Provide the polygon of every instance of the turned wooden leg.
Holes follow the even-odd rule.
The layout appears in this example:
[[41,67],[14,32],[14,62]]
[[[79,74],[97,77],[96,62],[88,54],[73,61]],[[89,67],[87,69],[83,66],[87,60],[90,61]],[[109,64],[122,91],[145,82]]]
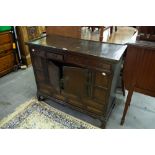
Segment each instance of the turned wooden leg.
[[105,129],[106,126],[106,122],[101,122],[101,124],[100,128]]
[[37,97],[38,101],[44,101],[45,99],[45,97],[41,95],[38,93],[37,92]]
[[96,27],[92,26],[92,32],[94,32],[95,28]]
[[113,26],[110,26],[110,36],[113,32]]
[[129,90],[127,98],[125,105],[125,106],[123,114],[121,121],[121,123],[119,124],[123,125],[125,120],[125,117],[127,113],[128,108],[130,104],[133,92],[133,88],[132,90]]

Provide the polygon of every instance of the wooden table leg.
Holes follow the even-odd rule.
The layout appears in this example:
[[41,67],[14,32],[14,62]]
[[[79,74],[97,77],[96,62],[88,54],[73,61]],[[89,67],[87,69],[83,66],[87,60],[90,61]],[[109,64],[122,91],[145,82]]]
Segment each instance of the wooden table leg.
[[117,32],[117,26],[115,26],[115,32]]
[[130,104],[133,93],[133,89],[132,89],[130,90],[129,90],[127,98],[125,105],[124,111],[123,114],[121,121],[121,123],[119,124],[123,125],[125,120],[125,117],[127,113],[128,108]]
[[110,26],[110,36],[113,32],[113,26]]
[[102,25],[100,28],[100,37],[99,35],[100,38],[99,39],[101,43],[103,40],[103,35],[104,27]]

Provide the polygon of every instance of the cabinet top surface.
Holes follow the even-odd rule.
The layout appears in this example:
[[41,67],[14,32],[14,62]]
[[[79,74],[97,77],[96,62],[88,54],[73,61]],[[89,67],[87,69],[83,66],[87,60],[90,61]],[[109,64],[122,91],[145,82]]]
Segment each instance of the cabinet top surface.
[[97,56],[95,57],[103,58],[109,61],[119,61],[123,54],[127,46],[125,45],[111,44],[107,43],[103,43],[95,41],[85,40],[72,38],[68,37],[64,37],[56,35],[50,35],[52,36],[47,36],[27,43],[28,45],[32,45],[46,47],[61,49],[62,50],[69,53],[74,52],[83,54],[88,55]]

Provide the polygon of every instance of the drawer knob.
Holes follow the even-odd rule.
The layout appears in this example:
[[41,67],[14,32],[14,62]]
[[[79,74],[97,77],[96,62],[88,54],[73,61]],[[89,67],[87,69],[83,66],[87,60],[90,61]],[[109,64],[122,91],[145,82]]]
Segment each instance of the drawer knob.
[[104,72],[101,73],[103,74],[101,75],[106,76],[106,73]]
[[62,48],[63,50],[67,50],[67,48]]
[[32,53],[33,52],[36,50],[32,49]]

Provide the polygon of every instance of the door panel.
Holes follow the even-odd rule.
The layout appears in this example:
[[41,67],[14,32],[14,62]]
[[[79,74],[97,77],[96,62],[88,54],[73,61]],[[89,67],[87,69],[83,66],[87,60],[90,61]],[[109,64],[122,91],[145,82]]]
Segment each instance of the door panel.
[[49,85],[54,89],[52,90],[56,90],[55,91],[60,93],[60,71],[59,67],[55,65],[52,61],[48,61],[48,72],[49,76],[48,74],[49,78]]
[[106,99],[106,90],[103,89],[98,87],[94,87],[93,92],[93,99],[99,102],[101,102],[105,103]]
[[87,81],[88,71],[89,70],[75,67],[70,67],[66,66],[63,68],[63,72],[64,88],[63,92],[67,95],[72,95],[78,97],[76,98],[81,98],[85,96],[87,96]]
[[39,70],[43,70],[42,59],[44,59],[37,55],[34,55],[33,58],[34,59],[33,64],[35,69]]
[[64,66],[63,69],[63,89],[62,93],[70,103],[71,104],[73,104],[79,107],[86,106],[82,103],[81,99],[87,96],[88,86],[87,77],[88,79],[88,71],[87,69],[77,68],[79,67],[74,67]]
[[59,67],[54,64],[53,62],[46,59],[42,56],[41,57],[41,53],[44,53],[44,51],[39,52],[41,51],[34,50],[36,51],[32,53],[32,61],[34,69],[36,79],[38,88],[40,92],[41,92],[48,95],[52,96],[52,94],[60,94],[60,88],[59,84],[60,74]]

